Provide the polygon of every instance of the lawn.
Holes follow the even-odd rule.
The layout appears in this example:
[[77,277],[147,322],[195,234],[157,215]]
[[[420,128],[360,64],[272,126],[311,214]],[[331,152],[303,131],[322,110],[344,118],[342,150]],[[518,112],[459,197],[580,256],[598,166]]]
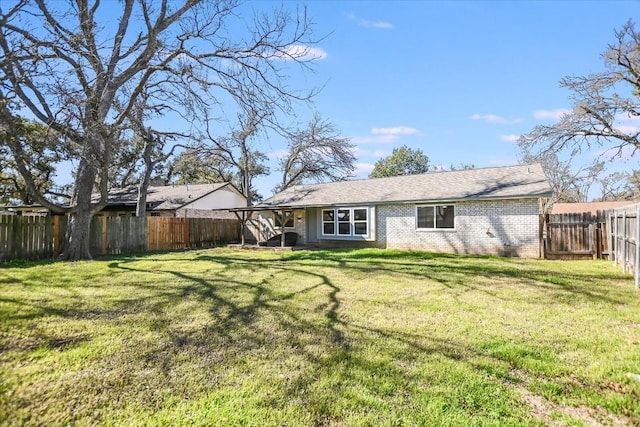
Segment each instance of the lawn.
[[216,249],[70,263],[17,263],[0,265],[0,425],[104,425],[337,426],[640,425],[640,383],[632,374],[640,374],[640,296],[634,292],[633,279],[605,261],[569,262],[444,255],[421,252],[354,250],[281,252]]

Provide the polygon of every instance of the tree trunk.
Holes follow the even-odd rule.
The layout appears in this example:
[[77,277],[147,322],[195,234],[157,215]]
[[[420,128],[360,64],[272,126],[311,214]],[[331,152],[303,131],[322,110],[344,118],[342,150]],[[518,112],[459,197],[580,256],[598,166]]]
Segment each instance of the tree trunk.
[[73,207],[70,216],[66,232],[66,242],[59,259],[63,260],[74,261],[88,259],[92,259],[90,252],[90,228],[91,220],[95,212],[91,202],[91,198],[94,184],[97,173],[95,168],[85,160],[81,160],[76,178],[74,196],[72,202]]
[[151,180],[151,176],[155,162],[153,162],[151,158],[153,146],[152,144],[152,140],[147,139],[143,154],[144,168],[144,174],[138,186],[138,193],[136,211],[136,217],[146,217],[146,205],[148,188]]
[[59,258],[62,260],[75,261],[87,259],[92,259],[90,252],[90,226],[93,215],[91,210],[77,209],[70,217],[68,224],[66,236],[66,244],[64,249]]

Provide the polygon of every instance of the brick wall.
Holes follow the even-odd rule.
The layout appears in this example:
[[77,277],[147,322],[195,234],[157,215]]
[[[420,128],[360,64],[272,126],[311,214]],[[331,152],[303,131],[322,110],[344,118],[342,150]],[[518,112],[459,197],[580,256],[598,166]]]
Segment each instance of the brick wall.
[[484,254],[527,257],[539,257],[539,205],[537,199],[515,199],[509,200],[462,202],[455,203],[455,229],[416,230],[416,205],[409,204],[377,206],[378,242],[382,247],[404,249],[415,249],[439,252],[469,254]]

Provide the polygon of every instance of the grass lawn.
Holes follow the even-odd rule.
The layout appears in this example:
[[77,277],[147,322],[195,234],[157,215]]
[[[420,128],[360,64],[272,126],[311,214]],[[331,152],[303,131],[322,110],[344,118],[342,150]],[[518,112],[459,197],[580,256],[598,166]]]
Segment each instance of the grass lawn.
[[640,297],[634,291],[633,279],[606,262],[568,262],[443,255],[419,252],[359,250],[280,252],[215,249],[71,263],[17,263],[0,265],[0,425],[168,425],[335,426],[640,425],[640,383],[629,374],[640,374]]

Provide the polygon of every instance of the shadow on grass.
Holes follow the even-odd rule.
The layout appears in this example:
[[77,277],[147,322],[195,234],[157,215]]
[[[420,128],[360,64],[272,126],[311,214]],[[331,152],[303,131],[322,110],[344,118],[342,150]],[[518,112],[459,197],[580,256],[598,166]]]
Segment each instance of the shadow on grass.
[[[291,405],[301,408],[318,425],[344,422],[345,406],[362,411],[386,411],[393,400],[398,418],[404,409],[407,424],[424,424],[434,420],[420,417],[415,396],[439,400],[453,413],[493,421],[509,417],[518,424],[526,422],[525,410],[512,403],[503,403],[499,410],[462,387],[455,393],[457,377],[444,378],[442,372],[431,372],[428,365],[442,358],[474,373],[483,388],[498,389],[499,399],[514,400],[493,378],[517,382],[508,370],[525,366],[527,362],[556,364],[553,351],[527,342],[488,341],[479,346],[455,337],[445,339],[429,327],[412,334],[393,327],[372,327],[363,319],[350,316],[348,301],[343,300],[343,287],[324,268],[335,268],[371,274],[373,287],[376,275],[396,275],[432,281],[450,289],[485,292],[496,298],[502,297],[490,287],[492,278],[518,279],[524,285],[546,290],[551,304],[571,295],[606,305],[625,302],[596,287],[609,279],[621,277],[601,274],[547,272],[536,267],[523,268],[516,259],[435,254],[418,252],[333,250],[252,256],[237,252],[214,252],[186,258],[164,256],[139,258],[159,263],[142,269],[135,258],[113,258],[106,262],[112,271],[159,274],[170,278],[156,283],[137,283],[141,295],[126,295],[106,306],[86,307],[80,303],[56,307],[45,301],[4,300],[13,305],[22,305],[29,321],[52,316],[70,319],[94,319],[113,324],[125,331],[133,327],[141,338],[122,337],[122,350],[97,361],[98,367],[73,386],[80,395],[95,396],[98,389],[105,399],[92,404],[118,411],[126,400],[152,412],[172,404],[178,395],[186,400],[198,399],[223,387],[245,388],[252,377],[259,377],[254,388],[261,405],[281,412]],[[60,352],[87,341],[87,336],[48,336],[43,332],[41,340]],[[221,268],[210,273],[188,268],[191,262],[218,264]],[[206,316],[195,322],[193,308],[204,308]],[[270,388],[270,394],[258,394],[262,387]],[[83,409],[88,413],[96,408],[89,405]],[[562,374],[562,367],[555,367],[555,373]],[[478,276],[487,282],[476,284]],[[180,265],[169,267],[174,260]],[[447,392],[437,391],[442,386]]]

